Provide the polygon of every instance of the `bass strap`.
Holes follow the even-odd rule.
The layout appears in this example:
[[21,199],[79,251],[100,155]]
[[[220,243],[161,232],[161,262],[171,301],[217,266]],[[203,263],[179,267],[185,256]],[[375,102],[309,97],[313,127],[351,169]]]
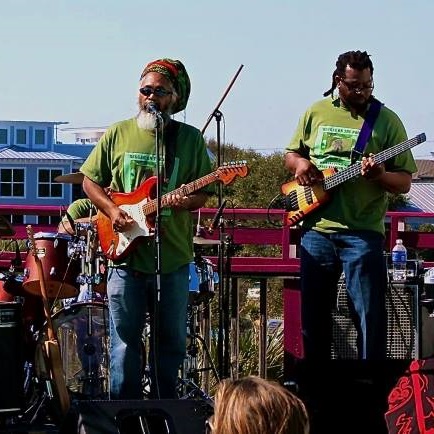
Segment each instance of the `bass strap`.
[[374,97],[366,114],[366,116],[355,145],[351,153],[351,163],[353,164],[360,159],[361,155],[362,157],[367,144],[371,137],[373,128],[376,120],[383,104]]

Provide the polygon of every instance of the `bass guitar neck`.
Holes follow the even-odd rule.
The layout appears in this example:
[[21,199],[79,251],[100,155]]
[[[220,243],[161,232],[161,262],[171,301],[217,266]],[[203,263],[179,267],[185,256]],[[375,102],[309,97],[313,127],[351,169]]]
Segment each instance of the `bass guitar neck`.
[[[361,175],[361,162],[359,161],[340,171],[331,168],[323,170],[323,181],[310,186],[300,186],[295,180],[282,184],[281,191],[285,197],[285,208],[287,212],[285,216],[284,223],[291,226],[295,225],[304,219],[308,215],[330,200],[331,195],[331,191],[341,184]],[[410,139],[377,153],[374,157],[374,161],[378,164],[383,163],[389,159],[400,154],[425,141],[427,136],[422,133]]]

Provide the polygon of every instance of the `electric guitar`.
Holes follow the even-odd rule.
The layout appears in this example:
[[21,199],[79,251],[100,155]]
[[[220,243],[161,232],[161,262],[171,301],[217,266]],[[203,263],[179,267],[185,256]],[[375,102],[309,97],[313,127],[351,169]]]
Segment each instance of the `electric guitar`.
[[[311,213],[325,203],[329,201],[330,197],[329,189],[330,191],[342,183],[352,178],[359,176],[361,171],[361,162],[359,161],[340,171],[333,168],[329,168],[322,171],[324,177],[323,181],[316,183],[311,186],[301,186],[295,180],[282,184],[281,191],[285,196],[285,208],[287,212],[285,216],[285,224],[290,225],[294,225],[301,221],[306,215]],[[374,157],[374,161],[379,164],[425,141],[427,137],[422,133],[413,138],[393,146],[378,153]]]
[[61,413],[65,416],[70,408],[70,399],[65,380],[60,350],[56,334],[53,327],[47,293],[42,263],[37,251],[35,242],[33,229],[31,225],[26,226],[26,230],[30,245],[30,250],[34,256],[39,278],[44,311],[47,323],[47,338],[44,344],[44,356],[48,363],[51,380],[55,387],[60,404]]
[[[141,237],[148,237],[154,235],[155,221],[155,215],[157,208],[157,201],[155,198],[155,189],[158,177],[154,176],[149,178],[134,191],[129,193],[112,192],[111,197],[112,201],[131,216],[134,221],[133,225],[129,230],[122,232],[115,232],[110,218],[100,211],[97,212],[96,225],[101,248],[106,257],[113,260],[122,258],[127,255]],[[237,176],[244,177],[249,173],[249,169],[244,161],[243,163],[233,163],[220,167],[215,171],[200,178],[190,183],[180,187],[166,194],[161,197],[161,207],[167,207],[167,200],[170,194],[178,194],[185,196],[206,186],[207,185],[216,181],[221,181],[226,185],[231,183]]]

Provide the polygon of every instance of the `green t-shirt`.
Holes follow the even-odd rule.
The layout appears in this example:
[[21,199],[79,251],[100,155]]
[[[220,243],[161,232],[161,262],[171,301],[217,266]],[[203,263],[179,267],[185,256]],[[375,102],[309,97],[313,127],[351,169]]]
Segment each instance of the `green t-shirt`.
[[[351,163],[351,152],[355,145],[364,120],[361,116],[352,117],[350,111],[341,104],[339,99],[325,98],[313,104],[302,116],[294,135],[286,148],[286,152],[296,152],[309,159],[321,170],[333,167],[339,170],[348,167]],[[303,222],[303,227],[312,228],[325,232],[333,232],[343,230],[372,230],[385,234],[384,217],[387,210],[387,193],[379,184],[358,176],[345,182],[332,191],[330,200],[320,208],[307,215]],[[382,106],[372,132],[372,136],[364,150],[364,154],[375,153],[407,140],[407,135],[404,127],[398,116],[391,110],[386,107]],[[386,161],[385,165],[387,171],[405,171],[413,174],[417,169],[411,151],[406,151]]]
[[[110,186],[113,191],[128,193],[132,192],[147,179],[156,174],[155,133],[138,127],[136,117],[117,123],[108,129],[101,138],[80,169],[82,173],[103,187]],[[189,183],[211,172],[211,165],[202,134],[198,129],[186,124],[178,123],[175,151],[172,165],[173,169],[167,183],[162,184],[162,194],[173,190],[183,184]],[[193,260],[193,223],[191,213],[186,210],[175,210],[168,208],[163,208],[161,216],[161,271],[165,273],[171,272]],[[146,273],[155,272],[155,258],[154,237],[143,237],[131,250],[129,255],[123,260],[112,262],[112,266],[125,266]],[[212,184],[201,190],[211,193],[216,189]],[[160,158],[160,163],[164,168],[164,154]]]
[[[97,210],[90,200],[91,199],[85,198],[75,200],[75,201],[70,204],[67,210],[68,213],[72,218],[74,220],[85,218],[96,215]],[[66,217],[62,220],[69,221]]]

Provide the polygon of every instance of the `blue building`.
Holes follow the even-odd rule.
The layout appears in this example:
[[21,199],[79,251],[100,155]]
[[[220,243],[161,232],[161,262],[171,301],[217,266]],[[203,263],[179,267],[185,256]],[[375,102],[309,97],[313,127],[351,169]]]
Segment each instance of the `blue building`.
[[[65,144],[58,140],[59,126],[68,122],[49,121],[45,122],[35,121],[24,121],[0,120],[0,204],[21,205],[44,205],[59,206],[59,214],[75,199],[82,196],[81,186],[66,182],[57,182],[56,177],[76,172],[90,152],[96,142],[103,133],[105,129],[91,129],[71,130],[75,135],[75,143]],[[10,223],[53,223],[58,217],[42,216],[14,216],[10,215]]]

